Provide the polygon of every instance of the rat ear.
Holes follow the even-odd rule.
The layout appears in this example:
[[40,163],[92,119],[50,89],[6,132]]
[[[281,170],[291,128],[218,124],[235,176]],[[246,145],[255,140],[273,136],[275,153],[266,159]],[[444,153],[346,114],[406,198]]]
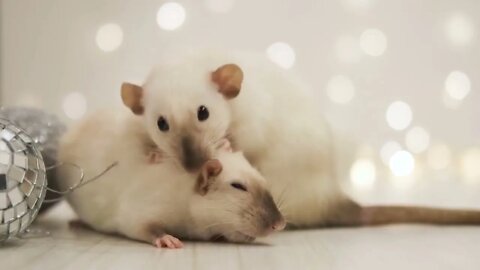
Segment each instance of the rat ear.
[[139,86],[129,83],[123,83],[121,87],[121,96],[124,104],[131,109],[132,112],[137,115],[142,115],[144,111],[144,108],[142,103],[143,95],[143,88]]
[[203,165],[201,173],[197,179],[196,188],[195,188],[197,192],[201,195],[205,195],[209,190],[210,186],[214,183],[215,179],[215,177],[219,175],[221,173],[222,169],[222,165],[219,160],[215,159],[207,161],[204,165]]
[[234,98],[238,95],[240,91],[243,78],[243,72],[240,67],[234,64],[227,64],[220,67],[216,70],[212,72],[211,79],[218,87],[218,91],[222,94],[228,99]]

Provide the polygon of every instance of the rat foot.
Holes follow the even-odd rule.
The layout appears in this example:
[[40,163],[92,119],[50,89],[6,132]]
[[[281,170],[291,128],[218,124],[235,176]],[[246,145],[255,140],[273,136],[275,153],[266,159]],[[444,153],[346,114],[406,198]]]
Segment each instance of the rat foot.
[[152,150],[150,151],[149,151],[147,159],[148,164],[156,164],[161,163],[163,156],[161,151],[159,150]]
[[226,138],[222,139],[219,143],[219,144],[218,148],[221,149],[225,150],[229,152],[232,152],[233,150],[231,146],[231,145],[230,141]]
[[156,238],[153,242],[154,245],[158,248],[165,248],[174,249],[181,248],[183,247],[183,243],[177,238],[173,236],[168,234],[164,234],[163,236]]

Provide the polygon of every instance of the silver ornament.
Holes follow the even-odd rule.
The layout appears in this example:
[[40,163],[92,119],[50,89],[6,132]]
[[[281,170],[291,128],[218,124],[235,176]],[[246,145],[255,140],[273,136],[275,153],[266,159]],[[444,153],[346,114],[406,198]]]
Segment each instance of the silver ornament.
[[[58,163],[57,154],[60,137],[66,132],[66,125],[55,115],[40,109],[20,107],[6,107],[0,109],[0,118],[5,119],[25,131],[33,140],[44,159],[45,165],[47,168],[55,165]],[[56,169],[47,170],[47,175],[49,187],[53,189],[58,189],[56,175]],[[59,195],[52,192],[47,192],[46,199],[55,199],[59,198]],[[44,210],[53,204],[44,203],[41,210]]]
[[26,230],[36,216],[45,197],[47,186],[45,163],[39,150],[36,146],[34,141],[27,133],[6,120],[0,119],[0,242],[18,235]]

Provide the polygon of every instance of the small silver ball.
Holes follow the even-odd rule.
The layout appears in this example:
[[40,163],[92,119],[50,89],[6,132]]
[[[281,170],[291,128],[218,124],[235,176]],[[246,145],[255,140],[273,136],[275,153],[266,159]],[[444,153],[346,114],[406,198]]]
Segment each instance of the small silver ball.
[[0,119],[0,242],[16,236],[20,233],[24,232],[35,218],[45,197],[47,185],[45,165],[41,153],[37,148],[32,138],[22,130],[6,120]]

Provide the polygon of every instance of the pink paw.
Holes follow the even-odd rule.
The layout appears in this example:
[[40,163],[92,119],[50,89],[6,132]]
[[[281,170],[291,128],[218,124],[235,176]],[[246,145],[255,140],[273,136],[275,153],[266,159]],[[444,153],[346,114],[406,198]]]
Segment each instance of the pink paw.
[[233,150],[231,146],[230,141],[227,139],[225,138],[220,141],[219,146],[218,148],[221,149],[226,150],[224,151],[232,152]]
[[168,234],[164,234],[164,235],[155,239],[153,243],[157,248],[165,248],[174,249],[181,248],[183,247],[183,243],[177,238],[173,236]]
[[161,163],[163,157],[162,152],[161,152],[158,150],[153,150],[148,153],[148,155],[147,160],[148,164],[156,164]]

